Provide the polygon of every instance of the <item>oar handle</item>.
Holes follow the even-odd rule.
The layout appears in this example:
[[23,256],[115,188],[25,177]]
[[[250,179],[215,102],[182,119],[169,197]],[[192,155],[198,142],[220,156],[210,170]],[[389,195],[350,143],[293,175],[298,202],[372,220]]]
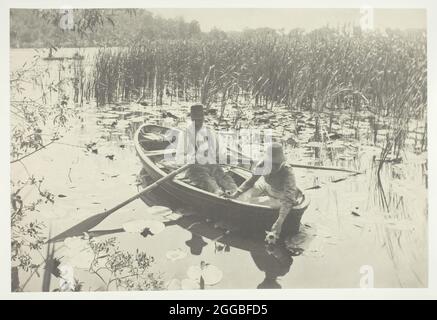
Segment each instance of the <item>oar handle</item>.
[[[319,170],[334,171],[350,173],[355,174],[363,174],[363,172],[356,171],[340,168],[329,167],[317,166],[294,164],[292,162],[291,166],[297,168],[301,168]],[[233,152],[236,152],[241,156],[244,158],[249,159],[251,164],[255,161],[250,157],[239,151],[228,147],[228,151],[229,150]]]

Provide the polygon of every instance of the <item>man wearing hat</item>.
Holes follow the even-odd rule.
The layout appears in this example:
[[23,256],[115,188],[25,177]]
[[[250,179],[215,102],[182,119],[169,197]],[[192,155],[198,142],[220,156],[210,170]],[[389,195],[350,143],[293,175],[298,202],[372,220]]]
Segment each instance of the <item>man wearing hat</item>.
[[227,175],[219,164],[220,153],[224,152],[223,147],[217,134],[211,129],[204,125],[204,109],[202,104],[191,105],[190,117],[192,122],[188,127],[182,139],[178,139],[176,156],[179,163],[192,163],[193,165],[187,170],[186,175],[195,185],[205,190],[221,196],[225,193],[233,194],[238,188],[231,176]]
[[[278,239],[282,229],[282,224],[292,208],[294,206],[300,203],[302,199],[302,192],[297,188],[294,174],[291,166],[285,162],[285,159],[281,143],[272,143],[267,148],[265,157],[256,167],[252,176],[242,184],[232,196],[234,199],[241,195],[240,200],[251,202],[258,202],[261,204],[268,205],[275,208],[279,208],[279,215],[268,236],[272,238],[267,240],[273,243]],[[263,198],[269,198],[267,203],[262,201]]]

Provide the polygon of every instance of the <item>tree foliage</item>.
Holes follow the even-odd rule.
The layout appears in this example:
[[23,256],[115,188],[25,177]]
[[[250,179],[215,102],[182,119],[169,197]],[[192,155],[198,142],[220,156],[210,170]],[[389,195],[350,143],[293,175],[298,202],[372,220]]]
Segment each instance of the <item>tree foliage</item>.
[[10,44],[12,48],[20,47],[37,48],[54,46],[59,47],[121,46],[129,45],[133,41],[148,39],[187,39],[201,35],[200,27],[197,21],[185,22],[182,18],[166,19],[155,16],[147,10],[137,9],[71,9],[69,14],[72,21],[71,28],[67,26],[62,28],[60,19],[67,14],[62,10],[46,9],[42,10],[30,9],[12,9],[10,13]]

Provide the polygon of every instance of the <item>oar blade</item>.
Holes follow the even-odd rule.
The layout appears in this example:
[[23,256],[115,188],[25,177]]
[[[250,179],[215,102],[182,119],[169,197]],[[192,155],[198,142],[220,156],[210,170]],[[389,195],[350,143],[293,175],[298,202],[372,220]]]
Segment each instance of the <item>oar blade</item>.
[[98,214],[91,217],[77,224],[58,235],[52,238],[47,241],[48,243],[59,242],[64,240],[69,237],[79,236],[83,235],[83,233],[93,228],[103,221],[108,215],[108,212],[105,212]]
[[90,217],[67,230],[53,238],[48,240],[47,243],[56,242],[62,241],[69,237],[80,236],[84,233],[95,227],[111,214],[135,200],[145,193],[149,192],[158,186],[159,184],[172,178],[181,172],[189,168],[192,164],[185,164],[185,165],[163,177],[159,179],[150,185],[140,192],[130,198],[119,204],[111,209],[99,214]]

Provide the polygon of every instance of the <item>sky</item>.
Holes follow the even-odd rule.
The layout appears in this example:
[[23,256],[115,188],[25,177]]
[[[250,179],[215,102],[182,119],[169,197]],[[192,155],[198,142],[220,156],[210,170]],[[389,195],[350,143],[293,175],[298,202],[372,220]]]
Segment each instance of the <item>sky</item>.
[[[294,28],[301,28],[309,30],[328,25],[334,27],[348,23],[359,25],[365,18],[365,13],[357,9],[308,9],[298,8],[294,9],[250,8],[239,9],[211,8],[200,9],[190,8],[176,9],[178,8],[162,9],[155,8],[148,10],[164,18],[184,17],[185,21],[198,20],[202,31],[208,31],[215,27],[225,31],[239,31],[249,28],[269,27],[275,29],[282,29],[286,32]],[[410,28],[426,28],[426,11],[423,9],[373,9],[373,26],[380,29],[391,28],[407,29]]]

